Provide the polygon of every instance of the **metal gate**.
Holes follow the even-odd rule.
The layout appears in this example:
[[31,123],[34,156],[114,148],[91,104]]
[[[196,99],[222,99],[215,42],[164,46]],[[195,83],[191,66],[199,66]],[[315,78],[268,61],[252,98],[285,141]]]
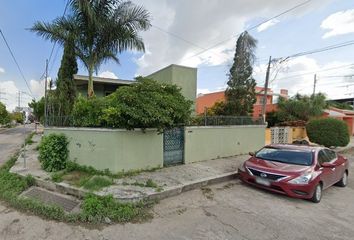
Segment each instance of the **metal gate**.
[[184,128],[172,128],[174,129],[169,129],[164,131],[163,138],[164,166],[168,166],[172,165],[183,164],[184,160]]

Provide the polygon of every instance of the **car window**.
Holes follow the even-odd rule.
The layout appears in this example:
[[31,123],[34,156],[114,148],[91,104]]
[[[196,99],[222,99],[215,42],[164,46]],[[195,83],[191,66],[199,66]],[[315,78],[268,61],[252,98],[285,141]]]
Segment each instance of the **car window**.
[[337,158],[337,156],[335,152],[331,150],[327,149],[324,149],[324,150],[326,154],[329,159],[329,161],[331,161]]
[[283,163],[299,165],[304,165],[308,166],[312,164],[312,152],[308,151],[304,151],[300,150],[275,148],[269,147],[265,147],[256,153],[256,157],[262,159],[270,161],[282,162]]
[[324,150],[320,150],[322,151],[319,151],[318,156],[318,162],[321,164],[325,162],[329,162],[331,161],[329,157],[327,155]]

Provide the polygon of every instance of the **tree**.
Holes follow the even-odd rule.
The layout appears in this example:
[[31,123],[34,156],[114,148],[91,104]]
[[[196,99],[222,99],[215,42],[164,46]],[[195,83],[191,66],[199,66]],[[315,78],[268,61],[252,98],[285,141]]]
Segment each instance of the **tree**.
[[101,64],[109,60],[113,60],[119,63],[117,54],[127,50],[133,50],[144,51],[144,44],[138,33],[143,30],[147,30],[150,26],[150,17],[148,12],[142,7],[136,5],[129,1],[109,0],[70,0],[71,13],[67,16],[56,18],[52,23],[36,22],[30,30],[45,38],[63,45],[67,42],[70,37],[74,37],[75,41],[75,52],[77,56],[88,70],[89,79],[88,84],[88,97],[94,96],[93,81],[93,73],[98,71]]
[[327,107],[326,97],[323,93],[319,93],[314,96],[309,96],[297,94],[293,98],[287,99],[280,97],[278,103],[278,118],[282,121],[289,121],[300,120],[307,121],[311,118],[320,116],[323,114],[323,110]]
[[64,51],[62,59],[60,68],[59,68],[57,81],[56,83],[57,87],[55,91],[55,95],[57,104],[56,115],[59,116],[66,116],[71,114],[72,108],[76,98],[76,88],[75,84],[73,80],[73,75],[77,73],[78,69],[75,52],[75,46],[74,37],[70,37],[64,44]]
[[34,98],[31,103],[28,104],[29,107],[33,109],[33,113],[35,117],[36,121],[38,121],[43,122],[44,118],[44,110],[45,100],[43,96],[39,101],[35,101]]
[[2,103],[0,101],[0,125],[5,125],[10,123],[10,116],[7,110],[6,111],[6,106]]
[[253,68],[252,66],[254,62],[255,57],[254,52],[257,44],[257,40],[247,33],[249,32],[243,32],[237,40],[236,49],[234,60],[233,64],[228,75],[229,79],[227,83],[228,86],[225,93],[226,97],[225,115],[234,115],[245,116],[250,114],[253,110],[253,105],[256,101],[256,95],[255,91],[256,81],[252,76]]

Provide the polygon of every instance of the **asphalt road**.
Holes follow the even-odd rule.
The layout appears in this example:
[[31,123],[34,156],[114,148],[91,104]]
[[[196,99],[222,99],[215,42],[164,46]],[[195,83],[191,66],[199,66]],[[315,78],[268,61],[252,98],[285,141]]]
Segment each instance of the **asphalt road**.
[[0,130],[0,165],[1,165],[9,159],[16,151],[20,149],[25,140],[25,136],[32,131],[33,131],[34,127],[31,125],[26,125],[25,129],[24,126],[19,126],[14,128],[4,129]]
[[[0,239],[4,240],[51,239],[113,239],[149,239],[153,240],[162,239],[176,239],[180,240],[193,239],[209,239],[213,240],[230,239],[257,239],[264,240],[285,239],[290,240],[295,239],[324,240],[353,239],[354,233],[353,223],[354,219],[354,178],[350,173],[349,183],[346,188],[332,187],[325,191],[322,200],[318,205],[309,201],[294,199],[260,190],[243,184],[237,180],[212,186],[208,189],[191,191],[172,198],[166,199],[157,204],[154,209],[154,219],[147,223],[139,224],[112,225],[98,229],[94,229],[83,226],[73,225],[44,220],[38,217],[20,213],[0,203]],[[347,156],[354,160],[354,150]],[[350,171],[354,174],[354,168],[352,164]]]

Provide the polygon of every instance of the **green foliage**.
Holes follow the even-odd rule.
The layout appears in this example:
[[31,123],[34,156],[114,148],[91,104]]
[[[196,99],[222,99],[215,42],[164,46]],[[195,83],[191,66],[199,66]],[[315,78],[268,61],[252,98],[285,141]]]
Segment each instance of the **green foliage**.
[[161,130],[165,128],[170,128],[178,124],[184,124],[189,120],[191,113],[191,108],[192,102],[185,99],[181,93],[181,89],[175,85],[167,84],[162,84],[150,79],[139,77],[136,83],[129,86],[119,88],[117,91],[107,97],[108,103],[108,107],[103,110],[103,117],[109,126],[129,129],[140,128],[157,128]]
[[186,100],[181,93],[181,89],[175,85],[163,84],[157,82],[153,80],[139,77],[136,83],[129,86],[120,87],[112,94],[104,98],[98,98],[94,97],[87,99],[80,96],[74,104],[73,113],[73,125],[84,127],[102,127],[104,126],[116,128],[125,128],[131,130],[135,128],[157,128],[161,130],[165,128],[170,128],[179,124],[185,124],[190,120],[192,101]]
[[90,1],[74,0],[70,0],[70,14],[56,18],[52,23],[36,22],[31,30],[44,38],[63,45],[67,42],[69,38],[73,38],[77,57],[81,60],[87,69],[89,74],[88,91],[88,97],[94,96],[93,85],[93,72],[98,70],[103,63],[109,60],[113,60],[119,62],[117,55],[123,51],[135,49],[139,51],[144,51],[144,44],[138,32],[147,30],[150,26],[150,17],[148,12],[142,7],[136,5],[129,1],[106,1],[94,0]]
[[57,87],[55,93],[58,103],[56,115],[61,116],[66,116],[70,115],[76,98],[76,86],[73,79],[73,75],[78,73],[78,68],[76,60],[75,49],[75,45],[74,38],[71,36],[65,41],[64,46],[64,52],[62,58],[60,67],[58,73],[58,77],[56,83]]
[[20,194],[25,190],[34,184],[34,178],[30,175],[25,178],[23,178],[15,174],[8,172],[16,160],[18,154],[16,154],[0,168],[0,200],[5,201],[10,206],[22,211],[29,212],[40,216],[46,218],[59,221],[74,222],[107,223],[107,220],[122,223],[133,221],[134,222],[147,220],[153,216],[148,212],[152,206],[153,202],[123,203],[118,202],[111,196],[103,197],[99,197],[92,194],[85,196],[82,207],[82,211],[79,213],[67,213],[60,207],[52,205],[48,205],[34,199],[21,197]]
[[14,112],[10,114],[12,120],[13,120],[17,123],[23,124],[24,120],[24,116],[23,113],[19,112]]
[[289,121],[300,120],[307,121],[311,118],[321,116],[323,113],[323,111],[327,106],[325,94],[319,93],[314,96],[309,96],[297,94],[294,97],[287,100],[281,97],[279,98],[278,105],[279,111],[278,116],[281,121]]
[[247,33],[249,32],[243,32],[239,37],[237,41],[235,55],[233,64],[228,75],[229,79],[227,83],[228,86],[225,93],[226,97],[226,104],[222,115],[232,115],[245,116],[250,114],[253,110],[253,105],[256,101],[256,95],[255,91],[256,81],[252,76],[253,68],[252,66],[254,62],[255,57],[254,53],[257,45],[257,40]]
[[215,102],[215,103],[212,107],[207,110],[207,115],[210,116],[219,116],[226,115],[226,106],[227,104],[225,102],[221,101],[217,102]]
[[25,141],[25,145],[30,145],[34,143],[34,141],[32,139],[35,134],[35,132],[30,133],[26,138]]
[[341,103],[334,101],[327,101],[328,105],[336,108],[347,110],[353,110],[353,106],[348,103]]
[[75,102],[74,105],[72,112],[73,121],[72,122],[74,126],[83,127],[101,127],[105,125],[103,119],[102,120],[103,111],[104,107],[105,109],[105,98],[98,98],[94,97],[90,98],[86,98],[81,96],[79,96]]
[[84,188],[91,191],[97,191],[105,187],[107,187],[113,184],[113,183],[112,179],[104,176],[93,176],[93,177],[83,183],[82,186]]
[[39,101],[35,101],[34,98],[31,103],[28,104],[29,107],[33,109],[33,113],[35,117],[36,121],[42,122],[43,124],[44,118],[44,112],[45,100],[43,96]]
[[84,198],[82,205],[82,215],[83,219],[89,222],[104,222],[107,218],[115,222],[119,222],[140,221],[152,216],[146,211],[146,203],[140,202],[135,204],[131,203],[121,203],[113,199],[112,195],[102,197],[90,194]]
[[266,113],[266,121],[268,125],[267,127],[273,127],[285,120],[283,120],[280,112],[273,111],[271,112]]
[[49,172],[58,171],[64,169],[66,166],[67,161],[69,152],[68,149],[68,145],[69,143],[66,136],[63,134],[52,134],[43,137],[41,142],[39,146],[39,160],[43,169]]
[[346,146],[350,140],[348,128],[347,124],[343,121],[337,119],[331,118],[325,118],[321,119],[311,120],[306,126],[306,130],[310,141],[328,147]]
[[10,115],[6,109],[6,106],[2,103],[0,101],[0,125],[6,125],[10,123],[11,119],[10,120]]

